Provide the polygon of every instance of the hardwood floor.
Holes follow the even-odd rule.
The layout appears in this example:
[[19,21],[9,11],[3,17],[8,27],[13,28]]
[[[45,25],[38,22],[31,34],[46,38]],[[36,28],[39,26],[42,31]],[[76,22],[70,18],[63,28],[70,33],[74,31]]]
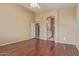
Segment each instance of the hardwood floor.
[[27,40],[20,42],[16,43],[3,46],[0,47],[0,56],[78,56],[79,54],[79,53],[75,45],[71,45],[59,43],[56,43],[52,41],[42,40],[33,39],[31,40]]

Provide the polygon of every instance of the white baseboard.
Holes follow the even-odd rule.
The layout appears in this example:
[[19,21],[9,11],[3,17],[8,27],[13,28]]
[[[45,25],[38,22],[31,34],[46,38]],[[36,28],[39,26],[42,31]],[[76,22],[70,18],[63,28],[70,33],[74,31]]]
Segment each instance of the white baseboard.
[[79,47],[76,43],[76,46],[79,52]]
[[[20,42],[25,40],[27,39],[21,39],[23,40],[13,41],[15,42],[10,42],[3,44],[0,45],[1,46],[3,46],[15,43]],[[29,40],[28,38],[27,40]]]

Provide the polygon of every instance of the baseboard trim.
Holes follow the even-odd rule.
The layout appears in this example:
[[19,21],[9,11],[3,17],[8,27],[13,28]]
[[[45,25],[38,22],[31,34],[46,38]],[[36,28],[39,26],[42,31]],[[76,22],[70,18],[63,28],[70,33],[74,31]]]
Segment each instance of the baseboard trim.
[[76,45],[78,52],[79,50],[79,48],[77,44]]
[[[27,40],[26,39],[23,40],[23,39],[18,41],[6,43],[5,44],[1,44],[0,47],[3,46],[4,46],[17,43],[20,42]],[[27,39],[28,40],[29,40],[31,39]]]

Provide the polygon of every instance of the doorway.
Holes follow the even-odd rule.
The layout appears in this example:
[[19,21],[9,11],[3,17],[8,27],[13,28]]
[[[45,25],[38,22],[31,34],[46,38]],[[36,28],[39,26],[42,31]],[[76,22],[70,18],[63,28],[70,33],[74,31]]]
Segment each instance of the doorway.
[[54,24],[55,26],[55,21],[54,16],[49,16],[48,18],[47,16],[46,23],[47,37],[48,40],[53,40],[54,42],[55,36],[55,28]]

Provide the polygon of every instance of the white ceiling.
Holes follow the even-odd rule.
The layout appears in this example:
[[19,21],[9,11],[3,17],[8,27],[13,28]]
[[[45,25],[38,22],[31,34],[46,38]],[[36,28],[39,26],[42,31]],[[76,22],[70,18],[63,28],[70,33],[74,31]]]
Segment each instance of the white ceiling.
[[20,3],[19,5],[24,7],[34,12],[40,12],[49,11],[56,8],[64,8],[71,7],[77,5],[74,3],[38,3],[40,7],[41,8],[32,8],[30,7],[30,3]]

